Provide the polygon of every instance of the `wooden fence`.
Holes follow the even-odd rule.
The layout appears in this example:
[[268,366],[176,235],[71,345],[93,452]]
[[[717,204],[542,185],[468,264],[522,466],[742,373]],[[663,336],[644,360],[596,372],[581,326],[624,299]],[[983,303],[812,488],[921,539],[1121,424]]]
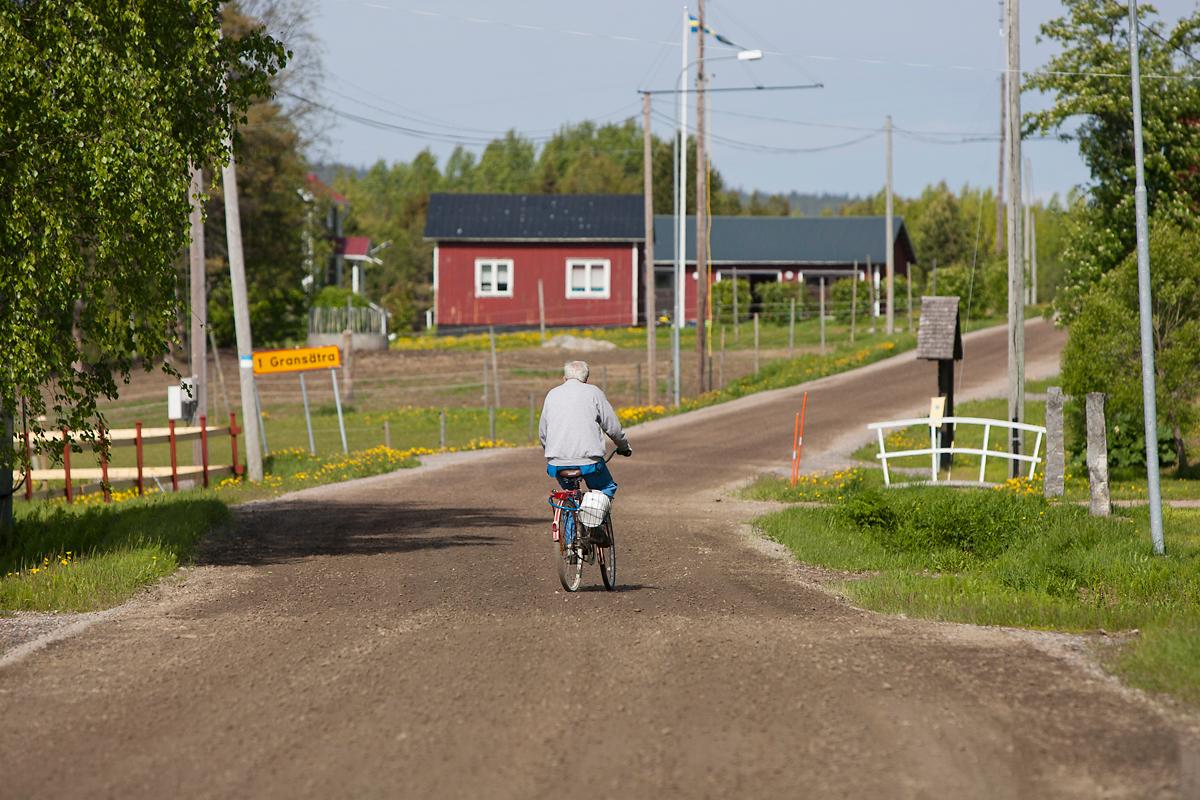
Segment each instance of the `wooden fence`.
[[[139,495],[144,494],[146,480],[170,479],[172,491],[178,491],[181,479],[199,479],[204,487],[209,486],[210,479],[224,475],[240,475],[243,470],[238,458],[237,436],[243,431],[237,426],[236,415],[231,413],[228,427],[210,426],[202,415],[199,426],[177,426],[173,420],[164,428],[146,428],[138,421],[133,429],[99,430],[99,436],[108,447],[135,447],[136,467],[109,467],[105,446],[101,447],[98,467],[72,468],[72,444],[83,440],[66,429],[45,434],[45,442],[62,442],[62,469],[34,469],[32,441],[29,432],[24,433],[25,462],[30,466],[25,477],[24,497],[32,501],[36,481],[63,481],[66,501],[73,502],[75,481],[98,481],[106,503],[111,501],[111,487],[115,484],[135,484]],[[212,464],[209,460],[209,439],[215,436],[230,436],[231,457],[229,464]],[[201,464],[179,466],[177,454],[178,442],[200,441]],[[144,446],[169,444],[170,466],[147,466],[144,462]],[[14,483],[22,477],[19,472],[14,474]]]

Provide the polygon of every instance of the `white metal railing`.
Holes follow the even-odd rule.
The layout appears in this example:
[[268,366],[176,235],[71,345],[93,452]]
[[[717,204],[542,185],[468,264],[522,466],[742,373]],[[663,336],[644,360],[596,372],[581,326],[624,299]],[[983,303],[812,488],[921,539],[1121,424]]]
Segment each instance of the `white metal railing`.
[[310,309],[308,331],[312,334],[339,334],[347,330],[356,333],[373,333],[387,335],[387,312],[379,306],[372,303],[365,307],[314,307]]
[[[930,481],[938,482],[938,457],[943,454],[977,455],[981,457],[978,482],[984,484],[988,457],[1002,458],[1011,461],[1029,462],[1029,477],[1032,478],[1041,459],[1039,452],[1046,429],[1041,426],[984,418],[948,416],[934,423],[929,417],[869,423],[866,428],[877,432],[879,448],[876,458],[881,461],[885,484],[890,486],[889,459],[929,455],[931,459],[930,470]],[[1016,430],[1037,433],[1032,455],[1016,454],[1005,451],[989,449],[991,428],[1002,428],[1008,431]],[[930,448],[887,452],[885,431],[896,428],[906,428],[919,425],[928,427],[930,431]],[[945,424],[953,425],[956,431],[960,424],[971,424],[982,425],[984,429],[982,448],[974,448],[954,446],[942,447],[939,442],[941,427]]]

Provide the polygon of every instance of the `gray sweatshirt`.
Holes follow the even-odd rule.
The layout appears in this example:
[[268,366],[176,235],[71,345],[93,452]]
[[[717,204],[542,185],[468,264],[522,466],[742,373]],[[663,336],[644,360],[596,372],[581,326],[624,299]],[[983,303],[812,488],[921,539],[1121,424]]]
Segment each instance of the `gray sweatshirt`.
[[540,440],[550,465],[559,466],[584,465],[603,458],[605,454],[604,433],[608,435],[620,449],[628,447],[628,442],[613,408],[600,388],[571,378],[550,391],[544,401],[539,427]]

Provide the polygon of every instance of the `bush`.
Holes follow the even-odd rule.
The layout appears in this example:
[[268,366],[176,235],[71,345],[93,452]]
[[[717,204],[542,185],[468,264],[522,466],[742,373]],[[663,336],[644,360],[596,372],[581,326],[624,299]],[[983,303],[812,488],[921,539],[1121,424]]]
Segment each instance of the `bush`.
[[361,295],[354,294],[350,289],[333,286],[325,286],[317,293],[312,302],[312,307],[335,308],[346,308],[348,304],[358,308],[368,307],[368,301]]
[[[1135,455],[1133,446],[1126,447],[1125,436],[1141,437],[1143,413],[1136,253],[1130,253],[1118,267],[1110,271],[1089,290],[1070,325],[1063,360],[1062,378],[1064,391],[1081,400],[1087,392],[1106,392],[1112,445],[1144,465],[1144,456]],[[1159,425],[1170,431],[1176,463],[1187,466],[1186,433],[1200,416],[1196,400],[1200,392],[1200,263],[1194,256],[1200,248],[1200,232],[1180,229],[1166,220],[1155,220],[1150,233],[1152,318]],[[1083,415],[1076,411],[1070,419],[1076,434],[1083,434]]]
[[753,289],[760,308],[760,319],[764,322],[787,324],[790,320],[792,300],[796,301],[796,314],[798,319],[803,318],[807,293],[802,283],[789,281],[785,282],[776,281],[760,283]]
[[871,312],[871,287],[868,281],[859,281],[856,296],[853,277],[835,280],[830,287],[830,306],[827,306],[827,313],[831,312],[838,321],[848,323],[851,318],[851,306],[853,300],[857,308],[856,315],[860,322],[868,318]]
[[741,322],[750,319],[751,295],[749,280],[742,278],[735,279],[724,279],[713,284],[712,289],[713,317],[715,322],[732,324],[733,320],[733,299],[735,282],[737,286],[738,317]]
[[995,558],[1017,542],[1037,534],[1045,526],[1043,513],[1047,505],[1042,497],[995,490],[973,491],[923,487],[909,490],[865,491],[854,494],[835,508],[840,515],[885,549],[893,552],[932,553],[951,551],[961,557],[950,562]]

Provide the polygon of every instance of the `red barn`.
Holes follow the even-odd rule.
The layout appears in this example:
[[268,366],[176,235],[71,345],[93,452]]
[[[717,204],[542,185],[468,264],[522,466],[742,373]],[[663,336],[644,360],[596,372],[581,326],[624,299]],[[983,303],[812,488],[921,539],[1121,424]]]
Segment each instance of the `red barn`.
[[644,241],[643,198],[637,195],[537,195],[431,194],[424,237],[435,242],[433,276],[436,324],[440,327],[525,327],[538,325],[542,305],[547,326],[615,326],[639,324],[641,246]]

